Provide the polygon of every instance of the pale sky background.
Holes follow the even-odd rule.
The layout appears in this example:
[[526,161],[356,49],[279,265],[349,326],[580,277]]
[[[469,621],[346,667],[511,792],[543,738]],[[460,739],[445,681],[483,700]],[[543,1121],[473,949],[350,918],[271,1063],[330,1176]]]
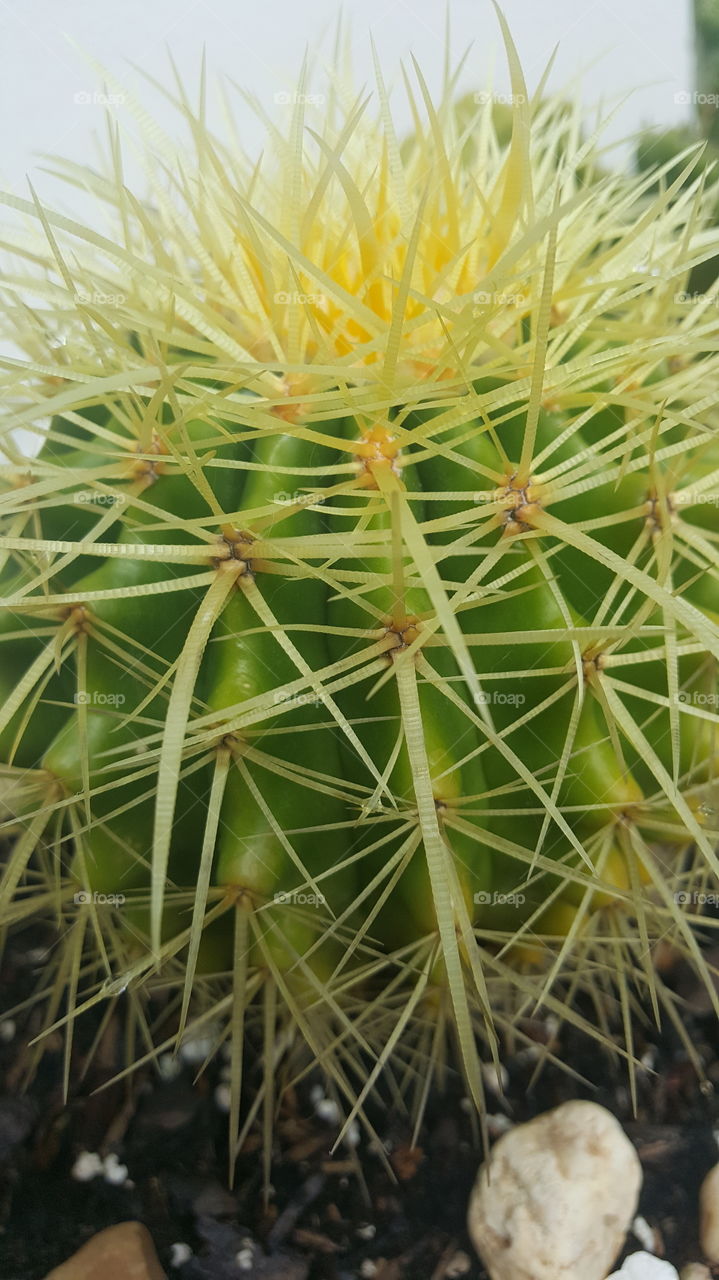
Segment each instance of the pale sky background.
[[[270,115],[283,118],[275,95],[292,90],[305,46],[331,57],[333,24],[341,10],[350,21],[358,82],[372,81],[370,31],[378,45],[387,83],[398,82],[400,60],[414,53],[433,88],[440,83],[444,41],[444,0],[345,0],[344,5],[325,0],[139,0],[0,0],[0,186],[26,196],[28,172],[44,201],[53,203],[54,180],[39,171],[38,153],[59,153],[85,163],[94,157],[93,135],[103,132],[102,82],[71,41],[75,42],[142,98],[170,132],[175,128],[172,111],[159,94],[144,83],[132,64],[168,83],[168,46],[190,90],[196,85],[202,46],[206,46],[210,71],[229,75],[258,96]],[[582,69],[582,97],[587,104],[614,104],[630,92],[606,136],[617,142],[648,121],[672,124],[688,118],[691,109],[683,99],[694,86],[688,0],[504,0],[503,7],[517,44],[530,90],[536,83],[556,44],[559,48],[551,84],[561,89]],[[474,45],[461,83],[467,89],[485,88],[494,61],[496,89],[507,91],[507,78],[497,20],[490,0],[453,0],[451,6],[454,53]],[[242,133],[251,152],[259,148],[262,130],[248,111],[242,111]],[[401,92],[393,96],[398,124],[406,128],[408,118]],[[78,194],[59,203],[76,211],[85,198]],[[113,108],[122,127],[126,107]]]

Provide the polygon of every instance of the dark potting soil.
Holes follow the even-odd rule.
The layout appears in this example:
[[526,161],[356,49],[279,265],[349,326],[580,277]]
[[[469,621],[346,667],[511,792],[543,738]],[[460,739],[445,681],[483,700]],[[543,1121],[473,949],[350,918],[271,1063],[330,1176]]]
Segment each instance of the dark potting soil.
[[[167,1275],[178,1280],[355,1280],[447,1280],[454,1276],[487,1280],[465,1232],[466,1203],[483,1154],[459,1077],[450,1075],[443,1093],[434,1092],[415,1142],[409,1117],[378,1102],[368,1109],[379,1142],[362,1133],[333,1150],[338,1128],[317,1113],[317,1075],[286,1095],[276,1125],[269,1200],[264,1199],[260,1136],[252,1132],[237,1163],[234,1187],[228,1189],[227,1122],[221,1061],[216,1061],[197,1079],[195,1066],[180,1063],[170,1079],[148,1066],[127,1079],[107,1085],[121,1064],[123,1023],[121,1000],[88,1067],[87,1052],[100,1020],[76,1031],[69,1101],[63,1105],[63,1043],[60,1034],[51,1036],[29,1085],[22,1087],[33,1053],[27,1044],[38,1029],[38,1012],[31,1010],[0,1026],[0,1280],[41,1280],[98,1231],[120,1221],[139,1220],[148,1227]],[[636,1028],[636,1052],[646,1065],[638,1070],[636,1111],[632,1106],[626,1068],[569,1027],[556,1031],[552,1051],[570,1071],[546,1061],[537,1074],[537,1058],[552,1029],[540,1017],[522,1027],[537,1043],[537,1051],[508,1046],[501,1060],[509,1078],[503,1097],[488,1089],[489,1137],[571,1098],[590,1098],[609,1108],[621,1120],[641,1159],[645,1179],[639,1211],[654,1232],[654,1251],[678,1266],[701,1257],[698,1241],[698,1188],[719,1155],[714,1134],[719,1125],[719,1029],[700,992],[679,972],[680,1016],[704,1068],[705,1079],[698,1079],[675,1028]],[[10,943],[0,977],[5,1009],[26,999],[36,980],[31,933]],[[80,1152],[114,1153],[127,1178],[112,1184],[101,1173],[85,1182],[72,1175]],[[189,1246],[191,1255],[178,1266],[178,1242]],[[645,1246],[630,1234],[626,1253]]]

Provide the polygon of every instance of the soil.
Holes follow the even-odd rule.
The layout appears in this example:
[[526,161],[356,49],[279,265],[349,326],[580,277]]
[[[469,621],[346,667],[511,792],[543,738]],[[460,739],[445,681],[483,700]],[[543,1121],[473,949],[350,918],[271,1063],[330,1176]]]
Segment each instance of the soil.
[[[265,1203],[259,1135],[252,1135],[238,1162],[233,1190],[228,1190],[227,1122],[221,1060],[196,1079],[196,1067],[179,1063],[173,1079],[148,1068],[110,1086],[122,1052],[122,1010],[120,1004],[89,1067],[86,1054],[94,1033],[92,1026],[76,1033],[69,1102],[63,1105],[63,1048],[60,1036],[52,1038],[28,1087],[21,1089],[38,1015],[32,1010],[0,1025],[0,1280],[41,1280],[101,1228],[135,1218],[148,1226],[167,1276],[180,1280],[356,1280],[442,1280],[454,1276],[487,1280],[465,1232],[466,1206],[483,1154],[459,1077],[449,1077],[445,1091],[432,1097],[415,1144],[408,1116],[377,1103],[370,1114],[383,1150],[361,1133],[353,1144],[333,1148],[338,1128],[317,1114],[317,1076],[286,1096],[277,1122],[269,1199]],[[637,1100],[634,1112],[625,1067],[567,1028],[552,1047],[571,1073],[547,1063],[536,1077],[537,1055],[525,1050],[502,1056],[508,1079],[503,1097],[489,1090],[489,1137],[571,1098],[591,1098],[616,1113],[636,1147],[645,1173],[639,1212],[653,1230],[653,1250],[677,1266],[701,1257],[698,1240],[698,1187],[719,1156],[715,1134],[719,1128],[719,1029],[699,991],[684,988],[681,1018],[705,1071],[700,1081],[675,1028],[637,1029],[638,1053],[646,1065],[637,1072]],[[31,934],[26,933],[7,947],[0,983],[6,1010],[27,997],[37,978]],[[80,1152],[115,1153],[128,1177],[115,1185],[99,1175],[83,1183],[72,1172]],[[534,1028],[538,1044],[547,1037],[547,1026],[538,1019]],[[647,1246],[630,1233],[626,1253]],[[190,1256],[179,1265],[179,1243],[189,1246]]]

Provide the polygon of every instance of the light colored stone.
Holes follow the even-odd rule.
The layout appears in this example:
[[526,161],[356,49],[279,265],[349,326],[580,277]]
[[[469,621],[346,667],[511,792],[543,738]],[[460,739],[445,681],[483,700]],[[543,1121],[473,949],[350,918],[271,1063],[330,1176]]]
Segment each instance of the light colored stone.
[[646,1251],[641,1251],[630,1255],[625,1260],[620,1270],[611,1274],[606,1280],[679,1280],[678,1274],[673,1265]]
[[703,1253],[711,1263],[719,1263],[719,1163],[707,1173],[701,1187],[699,1200],[700,1206],[700,1240]]
[[680,1273],[680,1280],[712,1280],[711,1272],[704,1264],[693,1262],[683,1267]]
[[120,1186],[128,1182],[128,1169],[126,1165],[120,1163],[119,1158],[116,1153],[110,1153],[104,1157],[103,1166],[103,1173],[104,1179],[108,1184]]
[[178,1268],[186,1263],[192,1256],[192,1250],[188,1244],[184,1242],[176,1242],[171,1245],[170,1250],[170,1265],[174,1268]]
[[605,1109],[591,1102],[574,1100],[509,1131],[499,1139],[478,1176],[470,1201],[468,1219],[469,1235],[493,1280],[605,1280],[635,1215],[642,1178],[641,1167],[635,1151],[616,1119]]
[[631,1225],[632,1233],[639,1242],[645,1252],[652,1254],[656,1254],[656,1241],[654,1229],[649,1224],[644,1217],[637,1215]]
[[160,1265],[150,1233],[144,1225],[131,1220],[106,1229],[94,1236],[68,1260],[50,1272],[45,1280],[166,1280],[165,1273]]
[[89,1181],[98,1176],[103,1172],[103,1163],[101,1158],[98,1153],[83,1151],[77,1157],[72,1168],[71,1175],[76,1181],[85,1182]]

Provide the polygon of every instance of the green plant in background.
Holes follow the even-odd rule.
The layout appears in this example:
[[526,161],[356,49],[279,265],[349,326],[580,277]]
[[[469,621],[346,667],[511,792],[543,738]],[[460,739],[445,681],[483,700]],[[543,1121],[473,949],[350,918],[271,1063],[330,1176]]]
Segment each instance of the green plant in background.
[[75,1020],[98,1004],[106,1021],[121,1000],[128,1026],[128,1069],[196,1033],[230,1049],[232,1154],[261,1120],[268,1150],[280,1090],[319,1066],[349,1122],[379,1089],[420,1116],[451,1052],[482,1111],[481,1042],[493,1053],[505,1029],[518,1038],[537,1004],[611,1047],[618,1018],[633,1074],[633,1018],[643,1012],[681,1024],[676,1000],[654,969],[653,946],[661,938],[682,949],[718,999],[694,930],[716,879],[719,474],[717,309],[712,297],[686,302],[688,273],[718,249],[708,224],[713,198],[690,165],[655,192],[652,178],[597,173],[596,139],[582,140],[579,108],[528,91],[503,19],[512,83],[511,134],[482,94],[470,114],[455,112],[452,76],[436,106],[416,69],[414,145],[400,149],[379,69],[376,114],[338,84],[320,104],[320,131],[306,121],[314,104],[303,72],[284,133],[268,122],[268,150],[259,166],[209,134],[203,95],[197,110],[177,91],[194,149],[177,150],[131,102],[147,134],[150,201],[125,187],[119,137],[112,129],[107,173],[61,165],[60,173],[100,202],[108,221],[95,231],[30,199],[3,198],[26,222],[13,232],[6,289],[8,329],[27,354],[3,360],[6,410],[2,502],[1,738],[4,830],[13,836],[0,888],[5,930],[46,922],[56,938],[34,997],[48,1027],[65,1027],[68,1082]]
[[695,47],[699,101],[697,105],[702,134],[713,143],[719,142],[719,101],[717,97],[719,90],[719,3],[715,0],[693,0],[693,8],[695,31]]
[[[635,157],[637,170],[642,173],[654,173],[658,182],[662,175],[669,181],[674,181],[682,172],[690,155],[695,156],[696,166],[693,172],[705,171],[715,179],[719,157],[719,0],[694,0],[692,5],[696,78],[696,93],[681,92],[675,96],[676,103],[689,103],[693,96],[696,123],[665,130],[649,129],[638,140]],[[719,273],[719,257],[712,257],[696,265],[689,277],[688,292],[700,293],[709,288]],[[719,200],[714,200],[713,221],[719,224]]]

